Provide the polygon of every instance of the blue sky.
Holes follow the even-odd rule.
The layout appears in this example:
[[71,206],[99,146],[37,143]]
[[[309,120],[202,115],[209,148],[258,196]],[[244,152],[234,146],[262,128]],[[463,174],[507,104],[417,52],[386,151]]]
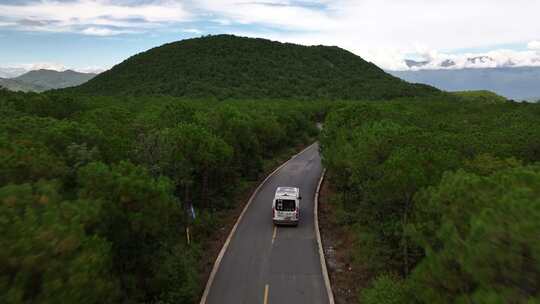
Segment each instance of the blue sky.
[[486,64],[496,65],[511,62],[517,65],[540,65],[540,22],[537,13],[540,9],[540,0],[436,0],[218,0],[0,0],[0,67],[19,67],[30,69],[39,66],[59,69],[70,68],[81,70],[107,69],[134,54],[165,43],[201,35],[227,33],[310,45],[315,44],[336,45],[347,49],[387,69],[404,69],[404,58],[413,58],[437,62],[450,58],[466,67],[466,56],[485,55],[494,60]]

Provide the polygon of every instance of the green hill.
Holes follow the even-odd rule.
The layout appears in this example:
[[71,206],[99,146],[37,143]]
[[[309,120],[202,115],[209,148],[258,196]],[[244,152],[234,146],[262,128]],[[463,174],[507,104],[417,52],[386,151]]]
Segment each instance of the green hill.
[[309,99],[317,98],[338,99],[373,99],[428,95],[439,92],[437,89],[424,85],[412,85],[388,74],[376,66],[349,52],[337,47],[317,46],[306,46],[287,44],[261,39],[244,38],[228,35],[218,35],[185,40],[164,45],[136,55],[80,86],[69,90],[79,93],[102,95],[169,95],[183,97],[200,98],[215,97],[220,99],[233,98],[286,98]]
[[509,101],[506,98],[495,93],[490,91],[484,90],[480,90],[476,91],[468,91],[452,92],[451,94],[462,98],[466,100],[471,101],[480,102],[488,104],[499,103],[504,103]]

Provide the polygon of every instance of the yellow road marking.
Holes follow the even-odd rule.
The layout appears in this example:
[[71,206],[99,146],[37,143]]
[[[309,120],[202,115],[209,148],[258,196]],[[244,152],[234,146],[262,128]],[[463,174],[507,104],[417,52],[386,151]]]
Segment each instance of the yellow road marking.
[[272,245],[273,244],[275,240],[277,232],[277,228],[275,225],[274,227],[272,239],[271,243],[272,241]]
[[266,304],[268,303],[268,299],[269,285],[267,284],[265,285],[264,296],[264,302],[262,303]]

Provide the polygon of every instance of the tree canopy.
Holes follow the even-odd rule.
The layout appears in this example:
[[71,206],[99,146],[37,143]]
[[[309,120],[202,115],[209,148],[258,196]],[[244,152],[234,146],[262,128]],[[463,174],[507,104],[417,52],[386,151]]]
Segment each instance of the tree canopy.
[[360,296],[361,303],[533,303],[540,301],[540,242],[536,236],[539,230],[540,153],[540,105],[504,102],[483,94],[480,98],[469,94],[459,101],[429,99],[382,102],[361,102],[345,105],[329,112],[321,138],[324,165],[328,168],[328,179],[336,189],[335,203],[337,222],[350,228],[353,233],[353,268],[366,270],[373,280]]
[[[323,103],[280,101],[263,102],[241,101],[218,102],[206,100],[191,101],[168,97],[86,97],[54,93],[40,94],[0,91],[0,242],[0,303],[54,303],[63,302],[86,303],[194,303],[201,293],[201,253],[216,224],[216,215],[235,206],[235,198],[244,183],[257,180],[263,171],[264,165],[278,154],[289,151],[315,137],[318,131],[314,123],[324,107]],[[185,239],[185,229],[190,224],[195,237],[189,247]],[[187,216],[186,208],[194,206],[198,216],[194,221]]]

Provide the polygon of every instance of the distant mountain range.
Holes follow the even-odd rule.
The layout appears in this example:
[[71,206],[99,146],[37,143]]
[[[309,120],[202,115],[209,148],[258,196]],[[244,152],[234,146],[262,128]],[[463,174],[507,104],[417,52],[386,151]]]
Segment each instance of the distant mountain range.
[[[405,64],[410,68],[431,69],[442,68],[440,69],[448,68],[452,68],[459,67],[455,60],[451,59],[445,59],[441,61],[432,61],[424,60],[426,61],[405,60]],[[465,62],[461,62],[460,66],[470,66],[468,67],[477,66],[482,64],[484,65],[492,63],[499,65],[494,59],[488,56],[477,56],[475,57],[470,57],[465,59]],[[513,67],[513,62],[509,62],[498,67]]]
[[[499,67],[497,68],[434,69],[423,69],[404,71],[389,71],[391,74],[409,82],[428,84],[447,91],[484,90],[492,91],[507,98],[521,101],[522,100],[536,101],[540,99],[540,67]],[[406,62],[408,66],[417,68],[428,65],[429,63],[411,60]],[[481,60],[486,61],[490,58],[472,58],[469,60],[476,61]],[[452,65],[452,62],[447,62],[448,67]]]
[[98,74],[88,73],[82,73],[69,70],[61,72],[50,70],[36,70],[28,72],[20,76],[13,78],[0,78],[0,86],[12,91],[35,92],[41,92],[52,89],[57,89],[75,86],[82,84],[95,77]]
[[423,60],[404,60],[405,66],[412,70],[427,70],[450,69],[484,68],[503,68],[526,67],[540,67],[540,55],[536,56],[531,56],[522,58],[509,56],[504,54],[493,53],[493,54],[458,55],[449,55],[441,54],[435,55],[429,59]]

